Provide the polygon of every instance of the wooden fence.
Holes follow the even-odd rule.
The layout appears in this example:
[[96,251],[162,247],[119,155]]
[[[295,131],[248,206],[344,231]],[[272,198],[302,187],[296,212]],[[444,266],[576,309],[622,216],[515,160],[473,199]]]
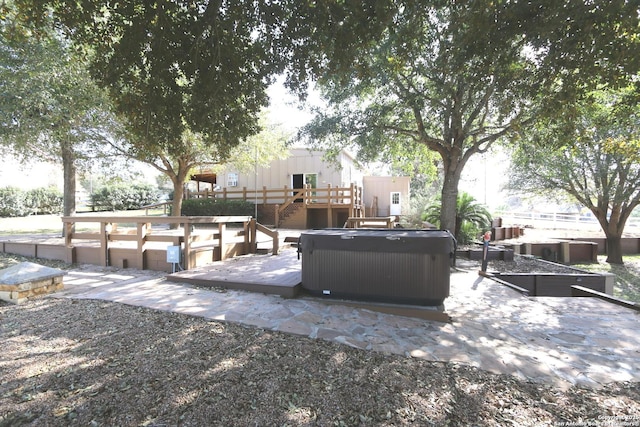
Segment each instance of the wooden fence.
[[[152,217],[148,216],[69,216],[63,218],[68,262],[83,262],[107,266],[112,265],[165,271],[169,265],[166,258],[167,246],[179,246],[183,255],[183,268],[189,269],[203,263],[220,260],[237,255],[255,253],[257,249],[257,231],[267,235],[273,242],[272,252],[277,255],[279,246],[278,233],[259,224],[250,216],[205,217],[167,216]],[[76,223],[99,223],[99,231],[91,232],[75,232]],[[79,241],[89,243],[78,247],[73,246]]]
[[300,189],[293,189],[286,186],[276,189],[268,189],[266,186],[261,189],[247,189],[246,187],[236,190],[230,190],[226,187],[219,190],[189,191],[188,189],[185,193],[185,197],[189,199],[196,198],[215,198],[223,200],[239,200],[248,201],[261,204],[278,204],[285,207],[292,202],[301,202],[307,204],[350,205],[359,207],[362,203],[362,188],[352,184],[348,187],[334,187],[329,184],[325,187],[313,188],[308,185]]

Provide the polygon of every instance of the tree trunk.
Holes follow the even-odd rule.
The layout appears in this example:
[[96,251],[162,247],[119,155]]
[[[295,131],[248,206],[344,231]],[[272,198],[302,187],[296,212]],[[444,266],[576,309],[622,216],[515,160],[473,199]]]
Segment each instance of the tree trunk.
[[[61,144],[61,150],[63,166],[63,216],[73,216],[76,212],[76,175],[75,154],[69,143],[65,142]],[[63,226],[62,234],[64,238],[65,231]]]
[[445,165],[444,170],[444,177],[441,198],[440,229],[448,230],[452,233],[456,233],[456,215],[458,191],[458,187],[460,179],[462,164],[456,160],[452,161],[448,159],[443,159]]
[[[612,209],[612,214],[610,218],[607,218],[607,208],[601,208],[597,209],[592,209],[593,214],[596,216],[606,237],[606,249],[607,257],[606,262],[613,264],[623,264],[621,239],[626,222],[626,218],[621,218],[619,209],[616,208]],[[603,206],[609,206],[606,202]]]
[[621,239],[621,234],[605,233],[606,237],[606,243],[607,257],[606,262],[613,264],[623,264],[622,250]]
[[184,183],[176,181],[174,181],[174,192],[172,204],[172,216],[181,216],[181,210],[184,194]]

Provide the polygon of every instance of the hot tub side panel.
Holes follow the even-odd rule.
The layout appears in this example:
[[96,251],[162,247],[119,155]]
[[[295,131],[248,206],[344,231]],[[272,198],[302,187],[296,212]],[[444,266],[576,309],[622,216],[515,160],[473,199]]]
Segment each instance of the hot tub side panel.
[[448,253],[433,254],[423,253],[377,252],[316,249],[308,252],[303,252],[302,261],[302,286],[311,293],[342,298],[352,298],[376,301],[420,305],[441,305],[445,298],[449,296],[450,280],[449,266],[450,260]]

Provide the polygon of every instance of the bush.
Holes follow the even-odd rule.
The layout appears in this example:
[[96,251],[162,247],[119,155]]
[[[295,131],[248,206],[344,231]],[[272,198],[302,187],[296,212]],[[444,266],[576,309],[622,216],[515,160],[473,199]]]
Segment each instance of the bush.
[[[467,244],[477,239],[480,234],[490,228],[492,218],[486,207],[480,204],[470,195],[464,192],[459,192],[456,207],[456,227],[454,234],[458,244]],[[423,214],[423,219],[439,225],[440,209],[440,198],[436,202],[426,208]]]
[[25,196],[27,205],[31,208],[32,213],[39,214],[60,214],[63,210],[64,198],[62,193],[56,187],[50,187],[48,188],[38,188],[27,191]]
[[54,187],[46,188],[39,188],[26,191],[15,187],[6,187],[0,189],[0,217],[17,217],[26,216],[32,214],[58,214],[62,212],[63,208],[63,196],[61,192]]
[[26,195],[24,191],[14,187],[7,187],[3,188],[0,188],[0,217],[17,217],[29,215],[31,210],[27,204]]
[[130,186],[123,184],[116,184],[102,187],[91,195],[92,210],[131,210],[135,209],[158,202],[159,196],[159,192],[153,186],[144,184],[138,184]]
[[184,200],[182,206],[182,216],[218,216],[227,215],[231,216],[235,215],[240,216],[253,216],[255,209],[254,204],[248,201],[236,200],[197,199],[191,199],[187,200]]

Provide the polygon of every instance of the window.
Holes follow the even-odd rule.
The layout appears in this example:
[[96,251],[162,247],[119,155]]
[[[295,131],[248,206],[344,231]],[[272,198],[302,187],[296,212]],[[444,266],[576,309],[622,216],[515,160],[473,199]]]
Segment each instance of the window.
[[238,173],[229,173],[227,177],[227,187],[237,187],[238,185]]

